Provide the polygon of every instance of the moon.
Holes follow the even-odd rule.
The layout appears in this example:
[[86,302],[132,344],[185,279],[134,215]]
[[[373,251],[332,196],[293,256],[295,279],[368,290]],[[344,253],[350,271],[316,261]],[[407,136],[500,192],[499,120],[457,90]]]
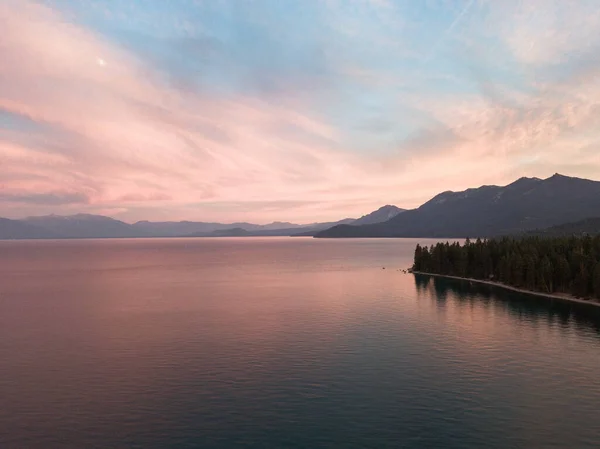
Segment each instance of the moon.
[[103,67],[104,66],[106,65],[106,61],[103,59],[99,57],[97,59],[97,64]]

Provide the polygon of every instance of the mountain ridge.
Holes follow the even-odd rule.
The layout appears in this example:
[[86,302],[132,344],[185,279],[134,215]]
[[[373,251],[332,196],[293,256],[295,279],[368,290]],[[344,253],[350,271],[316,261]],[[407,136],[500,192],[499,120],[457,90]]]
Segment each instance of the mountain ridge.
[[375,211],[365,215],[351,223],[353,226],[371,224],[383,222],[393,218],[406,210],[397,207],[393,205],[385,205]]
[[60,238],[60,236],[56,235],[49,231],[34,225],[29,224],[22,221],[4,218],[0,218],[0,237],[3,239],[47,239]]
[[386,205],[357,219],[346,219],[335,222],[301,225],[285,222],[275,222],[264,225],[240,222],[230,224],[186,221],[172,222],[139,221],[131,224],[105,216],[88,214],[35,216],[17,220],[4,218],[0,222],[0,239],[40,238],[111,238],[166,237],[255,236],[313,236],[321,238],[366,237],[420,237],[443,238],[492,237],[511,234],[516,235],[583,220],[599,214],[595,211],[600,210],[600,182],[582,178],[570,177],[557,173],[545,179],[522,177],[505,186],[485,185],[456,192],[449,190],[437,194],[416,209],[403,210],[395,206]]
[[485,237],[520,233],[535,229],[541,229],[586,218],[600,208],[600,182],[557,174],[545,179],[533,178],[521,178],[505,186],[484,186],[468,189],[458,192],[446,191],[436,195],[418,208],[406,211],[391,219],[381,223],[359,226],[346,225],[334,227],[315,235],[320,238],[377,237],[421,237],[444,238]]
[[543,229],[537,229],[526,233],[527,236],[556,237],[561,237],[591,235],[591,236],[600,234],[600,217],[596,216],[597,217],[591,217],[575,222],[571,222],[558,225]]
[[108,217],[100,215],[84,214],[79,214],[64,216],[52,214],[51,215],[28,217],[20,221],[48,230],[61,238],[114,238],[143,237],[145,236],[134,230],[130,224]]
[[[84,238],[136,238],[159,237],[195,237],[226,236],[281,236],[304,235],[310,236],[336,225],[357,221],[356,219],[348,218],[334,222],[316,223],[306,225],[277,221],[263,225],[242,222],[229,224],[219,223],[185,221],[173,222],[155,222],[144,220],[130,224],[107,216],[81,213],[70,215],[63,215],[53,214],[37,216],[30,216],[20,219],[0,218],[0,239],[61,239]],[[372,216],[377,213],[382,216],[380,210],[396,206],[386,206],[360,218]]]

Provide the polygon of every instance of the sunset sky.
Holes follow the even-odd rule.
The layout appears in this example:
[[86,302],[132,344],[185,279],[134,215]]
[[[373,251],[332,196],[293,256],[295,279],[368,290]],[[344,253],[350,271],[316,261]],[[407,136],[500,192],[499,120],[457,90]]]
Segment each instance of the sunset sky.
[[555,172],[600,180],[600,9],[598,0],[174,0],[0,0],[0,216],[12,218],[44,214],[99,213],[126,220],[274,221],[314,222],[359,216],[388,203],[411,209],[443,190],[459,190],[484,184],[505,184],[522,176],[549,177]]

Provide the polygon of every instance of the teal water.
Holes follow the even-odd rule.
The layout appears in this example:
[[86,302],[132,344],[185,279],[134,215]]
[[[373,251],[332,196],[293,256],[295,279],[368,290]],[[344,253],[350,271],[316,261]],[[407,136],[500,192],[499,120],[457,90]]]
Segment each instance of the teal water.
[[0,448],[387,448],[597,448],[600,440],[600,318],[597,311],[451,281],[418,277],[397,271],[410,265],[416,240],[326,240],[280,238],[242,239],[93,240],[0,242]]

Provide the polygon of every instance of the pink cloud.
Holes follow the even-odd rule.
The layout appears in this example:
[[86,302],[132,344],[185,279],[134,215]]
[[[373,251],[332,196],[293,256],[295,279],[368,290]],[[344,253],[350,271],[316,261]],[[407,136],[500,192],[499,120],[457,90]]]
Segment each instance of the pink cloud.
[[597,2],[586,0],[575,2],[567,2],[560,0],[537,0],[525,2],[510,0],[505,2],[488,2],[492,11],[492,15],[496,20],[491,29],[503,35],[506,42],[516,57],[524,63],[533,64],[555,64],[566,60],[577,53],[584,53],[595,49],[597,42],[597,30],[600,23],[600,13]]
[[[221,100],[173,90],[152,79],[152,74],[132,57],[106,44],[91,34],[64,21],[52,10],[34,3],[9,2],[0,6],[0,14],[6,26],[3,31],[10,45],[2,47],[0,73],[11,83],[3,83],[0,99],[0,108],[56,127],[61,133],[61,144],[70,148],[66,153],[55,153],[2,141],[2,152],[13,163],[24,163],[34,170],[55,170],[61,177],[55,183],[60,186],[90,182],[100,187],[91,202],[101,204],[122,200],[157,198],[156,194],[144,192],[148,183],[166,190],[172,198],[183,203],[196,202],[206,199],[226,201],[239,198],[241,186],[246,200],[263,199],[275,192],[284,195],[296,195],[292,180],[310,168],[311,176],[321,171],[324,180],[345,163],[341,152],[335,149],[336,132],[329,126],[293,109],[268,104],[248,98]],[[329,147],[317,148],[299,141],[287,142],[282,130],[289,125],[329,143]],[[217,129],[226,139],[222,141],[196,129]],[[35,184],[33,188],[46,189],[54,187]]]
[[[49,133],[18,135],[9,131],[0,135],[0,186],[4,195],[51,195],[57,192],[81,193],[87,200],[83,207],[68,203],[59,210],[115,211],[132,219],[152,218],[151,207],[170,212],[170,218],[233,221],[243,218],[255,221],[286,220],[305,221],[326,220],[360,215],[387,203],[413,208],[440,191],[510,181],[521,175],[545,176],[570,165],[574,154],[589,167],[600,167],[599,153],[579,151],[600,142],[598,132],[600,90],[594,73],[542,87],[538,96],[502,92],[512,102],[502,103],[475,95],[404,93],[396,100],[435,119],[439,126],[422,130],[419,138],[398,144],[398,152],[355,153],[342,147],[342,131],[307,109],[306,92],[299,92],[280,104],[250,97],[222,98],[202,93],[173,89],[137,58],[70,22],[47,6],[27,1],[8,0],[0,3],[0,22],[3,26],[0,48],[0,109],[25,117],[54,130]],[[395,83],[388,74],[352,67],[353,74],[375,84]],[[31,211],[30,204],[16,205],[0,198],[3,215],[18,215]],[[518,55],[529,61],[551,60],[553,56],[545,51],[534,56],[513,45]],[[216,203],[227,205],[245,203],[249,207],[213,208]],[[528,165],[527,161],[538,159],[538,165]]]

